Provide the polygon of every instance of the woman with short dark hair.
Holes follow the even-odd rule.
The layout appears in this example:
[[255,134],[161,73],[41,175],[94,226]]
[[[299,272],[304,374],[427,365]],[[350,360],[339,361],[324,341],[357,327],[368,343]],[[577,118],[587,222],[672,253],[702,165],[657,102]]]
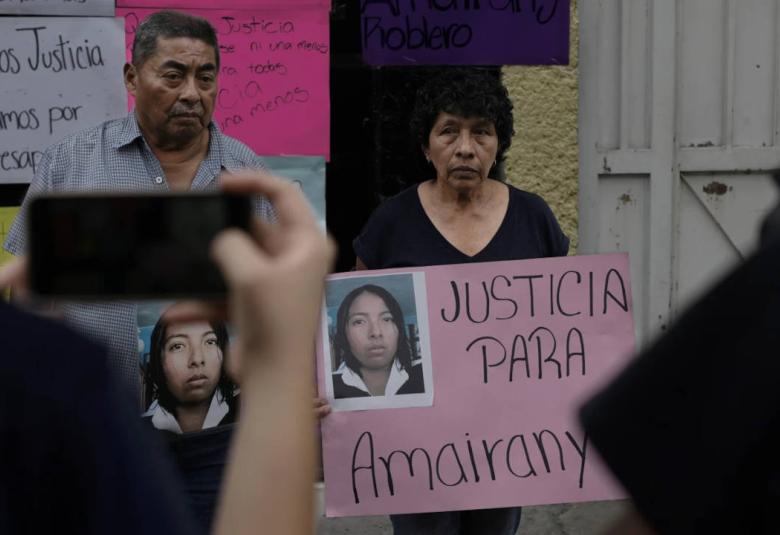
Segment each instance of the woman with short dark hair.
[[412,363],[411,350],[405,328],[402,309],[394,296],[385,289],[377,285],[367,284],[354,289],[341,302],[337,315],[336,328],[333,341],[335,355],[340,366],[333,376],[334,396],[338,398],[394,395],[420,393],[424,391],[423,375],[421,365]]
[[[513,131],[512,105],[505,87],[494,74],[477,68],[454,68],[445,70],[427,81],[419,90],[411,119],[412,137],[424,156],[428,166],[421,174],[419,183],[382,203],[375,211],[354,243],[358,269],[376,269],[524,259],[567,255],[569,245],[552,212],[541,197],[499,181],[498,169],[511,142]],[[490,534],[515,535],[520,519],[520,508],[510,508],[391,516],[396,535],[424,534]]]
[[147,411],[144,415],[155,428],[174,432],[180,434],[235,422],[238,408],[235,392],[236,387],[225,371],[224,358],[227,352],[229,341],[227,330],[223,322],[168,322],[163,313],[156,323],[151,336],[150,356],[145,375],[145,395]]

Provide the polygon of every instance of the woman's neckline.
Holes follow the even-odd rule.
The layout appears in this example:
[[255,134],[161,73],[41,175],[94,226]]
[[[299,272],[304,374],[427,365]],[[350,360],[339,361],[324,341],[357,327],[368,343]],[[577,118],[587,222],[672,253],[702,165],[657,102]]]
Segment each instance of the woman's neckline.
[[[504,187],[507,192],[507,200],[504,213],[498,226],[493,234],[481,249],[472,255],[467,254],[452,243],[438,228],[426,210],[419,190],[423,186],[424,182],[417,185],[414,191],[418,207],[431,229],[446,245],[460,256],[466,259],[471,260],[478,258],[489,249],[503,230],[507,223],[513,198],[509,184],[498,181],[494,181],[498,184]],[[496,179],[487,179],[491,181]]]

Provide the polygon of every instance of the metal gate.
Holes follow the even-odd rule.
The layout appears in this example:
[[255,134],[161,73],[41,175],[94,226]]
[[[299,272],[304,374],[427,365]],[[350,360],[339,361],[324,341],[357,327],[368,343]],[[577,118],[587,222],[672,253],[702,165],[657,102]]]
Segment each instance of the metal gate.
[[630,253],[635,315],[639,341],[664,328],[670,319],[703,290],[753,249],[757,243],[759,222],[778,198],[769,172],[780,165],[780,9],[778,0],[581,0],[580,5],[580,195],[579,204],[580,254],[626,250]]

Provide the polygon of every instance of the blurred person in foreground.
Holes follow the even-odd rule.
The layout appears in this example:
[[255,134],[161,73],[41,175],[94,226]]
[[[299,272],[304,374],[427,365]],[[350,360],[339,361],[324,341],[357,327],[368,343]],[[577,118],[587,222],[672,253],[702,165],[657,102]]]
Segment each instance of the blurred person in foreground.
[[[123,389],[102,348],[50,320],[34,317],[0,302],[0,329],[6,334],[0,376],[0,432],[3,455],[0,461],[0,533],[120,534],[186,534],[199,533],[184,505],[179,480],[138,417],[136,406]],[[333,247],[320,229],[304,198],[293,184],[259,173],[224,177],[223,186],[226,191],[266,196],[278,207],[279,219],[275,225],[255,219],[252,235],[236,229],[224,231],[213,241],[212,254],[228,284],[228,300],[221,304],[193,303],[176,309],[176,321],[230,320],[239,338],[227,357],[227,370],[242,387],[242,415],[235,432],[213,532],[230,535],[259,532],[309,535],[313,528],[314,429],[309,396],[314,363],[310,348],[316,329],[324,278],[333,259]],[[26,287],[24,258],[0,269],[0,287],[12,287],[21,295]]]
[[[583,406],[580,417],[591,441],[632,498],[635,508],[610,530],[609,535],[696,534],[778,534],[777,505],[780,501],[780,388],[780,360],[777,355],[780,339],[780,204],[763,221],[761,247],[682,314],[667,331],[645,349],[612,383]],[[775,182],[780,186],[780,175],[775,174]]]

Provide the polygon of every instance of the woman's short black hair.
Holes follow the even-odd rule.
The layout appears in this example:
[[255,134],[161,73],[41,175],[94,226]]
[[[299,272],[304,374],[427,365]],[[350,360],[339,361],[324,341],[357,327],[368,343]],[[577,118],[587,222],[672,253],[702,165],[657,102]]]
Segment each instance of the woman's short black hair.
[[343,299],[337,313],[336,329],[333,341],[334,349],[337,359],[337,366],[343,361],[349,368],[360,375],[360,363],[352,353],[346,333],[346,327],[350,308],[355,299],[363,293],[371,293],[381,298],[390,312],[398,332],[398,342],[395,356],[405,370],[409,372],[412,366],[410,345],[407,337],[402,309],[393,295],[385,289],[377,285],[367,284],[354,289]]
[[[173,414],[178,402],[169,389],[167,383],[163,367],[163,356],[168,324],[162,314],[156,323],[151,335],[149,360],[144,375],[144,380],[146,385],[145,394],[145,407],[148,408],[154,399],[167,411]],[[225,370],[225,360],[229,344],[229,337],[227,329],[224,323],[214,321],[209,323],[217,339],[217,344],[221,351],[223,356],[220,369],[220,377],[217,387],[225,401],[231,399],[234,395],[236,386],[230,379]]]
[[[500,80],[500,74],[476,67],[453,67],[436,70],[428,80],[423,83],[418,90],[410,119],[411,136],[418,152],[420,147],[428,148],[430,132],[439,114],[443,112],[469,118],[485,118],[492,122],[496,130],[498,139],[497,162],[502,162],[514,136],[512,105],[507,89]],[[495,171],[498,166],[491,168],[491,178]]]

